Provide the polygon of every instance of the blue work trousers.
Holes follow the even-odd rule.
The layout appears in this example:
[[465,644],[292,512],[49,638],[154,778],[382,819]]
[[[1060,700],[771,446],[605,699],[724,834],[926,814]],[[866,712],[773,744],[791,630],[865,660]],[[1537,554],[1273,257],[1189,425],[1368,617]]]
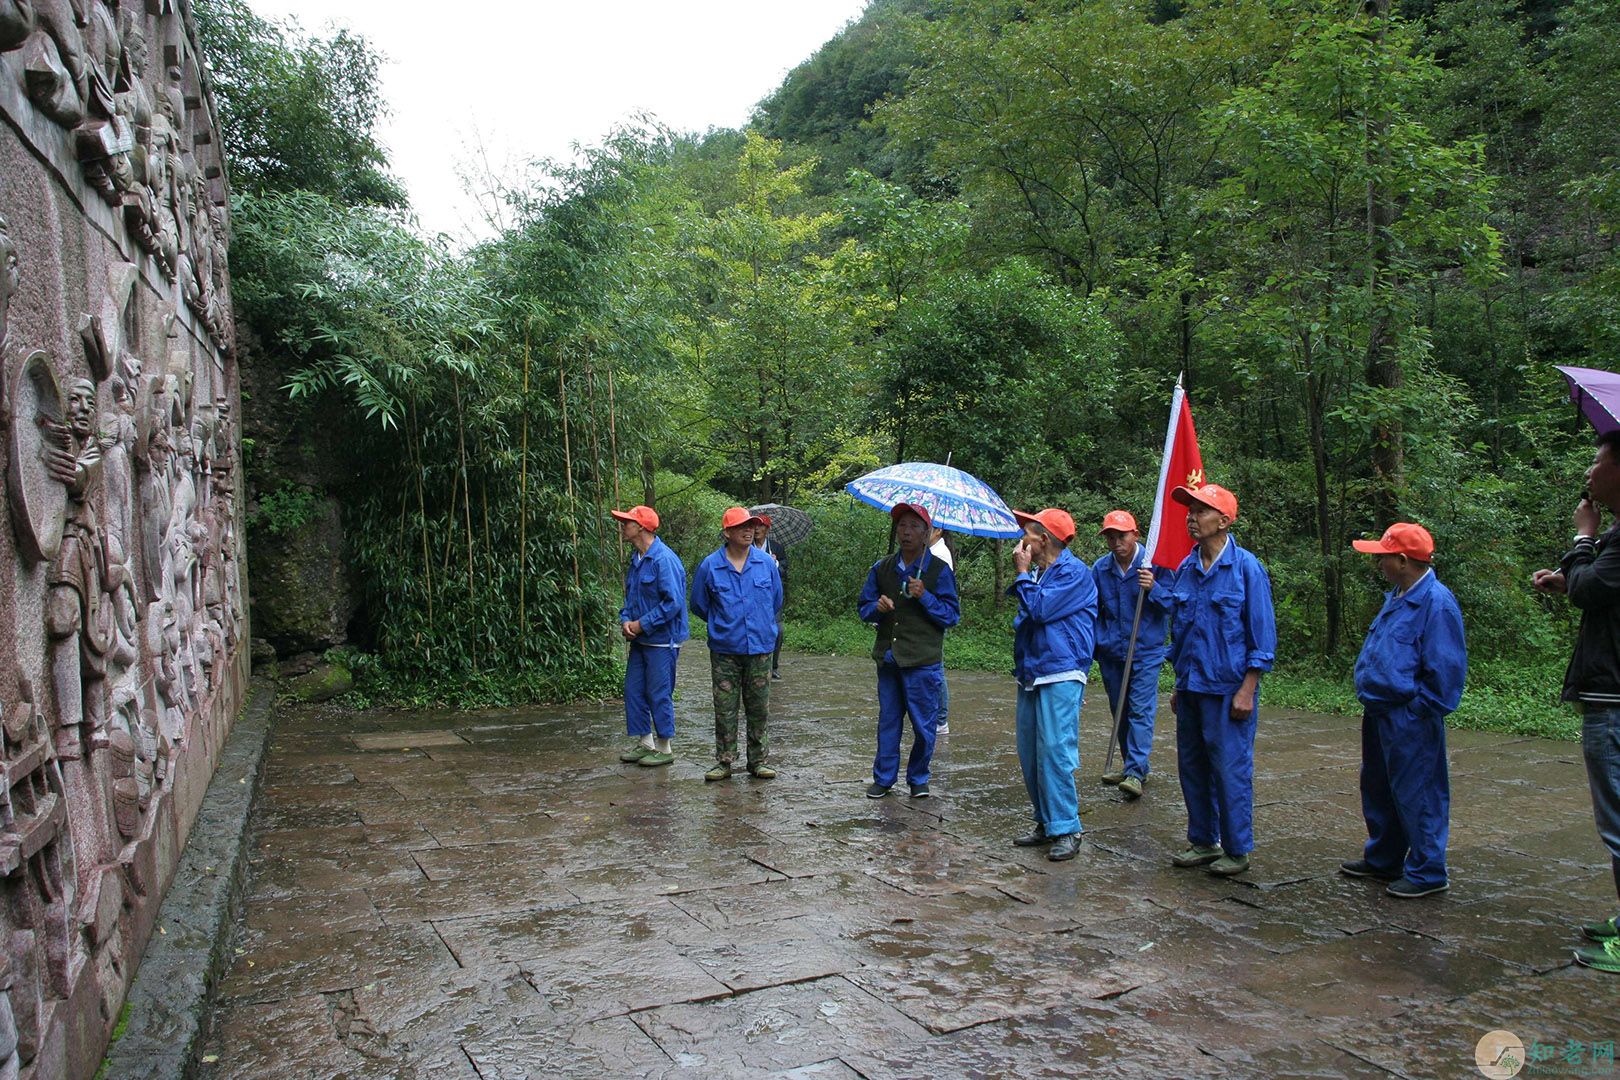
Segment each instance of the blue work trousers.
[[902,668],[890,662],[880,662],[877,666],[877,684],[879,711],[877,734],[877,750],[873,767],[874,782],[885,787],[893,786],[898,776],[900,746],[904,719],[909,715],[913,733],[913,742],[907,765],[907,780],[910,785],[929,782],[931,760],[935,744],[937,720],[943,677],[943,664],[936,664]]
[[[1166,657],[1162,655],[1136,658],[1132,666],[1125,710],[1118,735],[1123,774],[1143,779],[1149,775],[1149,762],[1158,702],[1158,678]],[[1119,697],[1124,671],[1124,663],[1099,657],[1097,661],[1109,701],[1111,718],[1119,714]]]
[[1177,691],[1177,753],[1180,781],[1188,816],[1188,842],[1195,846],[1220,846],[1231,856],[1245,855],[1253,851],[1253,752],[1259,704],[1256,693],[1256,707],[1247,720],[1234,720],[1230,714],[1233,695],[1202,694],[1183,690]]
[[1407,706],[1381,707],[1364,711],[1362,730],[1361,803],[1369,835],[1364,850],[1365,861],[1382,872],[1403,874],[1410,882],[1425,886],[1441,886],[1447,883],[1446,854],[1449,832],[1449,780],[1444,719],[1422,716]]
[[1085,684],[1078,681],[1065,681],[1017,690],[1016,719],[1016,745],[1026,788],[1035,820],[1048,836],[1059,837],[1082,832],[1074,774],[1079,765],[1078,720]]
[[1606,708],[1587,706],[1583,722],[1582,744],[1597,827],[1601,838],[1610,855],[1617,890],[1620,894],[1620,708]]
[[658,737],[667,739],[674,737],[674,717],[673,696],[679,648],[642,646],[632,643],[629,649],[624,691],[627,731],[630,736],[638,738],[655,732]]

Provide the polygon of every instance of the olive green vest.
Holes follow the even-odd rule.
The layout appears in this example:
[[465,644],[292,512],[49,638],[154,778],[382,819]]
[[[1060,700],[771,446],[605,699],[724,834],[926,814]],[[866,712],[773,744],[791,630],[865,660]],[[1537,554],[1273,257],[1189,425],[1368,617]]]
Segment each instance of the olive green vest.
[[[880,561],[876,567],[879,594],[890,597],[895,605],[895,609],[880,616],[872,655],[879,663],[891,649],[897,666],[907,668],[942,663],[945,630],[928,617],[919,600],[904,594],[898,570],[900,556],[896,553]],[[921,575],[925,590],[932,593],[945,564],[940,558],[929,556]]]

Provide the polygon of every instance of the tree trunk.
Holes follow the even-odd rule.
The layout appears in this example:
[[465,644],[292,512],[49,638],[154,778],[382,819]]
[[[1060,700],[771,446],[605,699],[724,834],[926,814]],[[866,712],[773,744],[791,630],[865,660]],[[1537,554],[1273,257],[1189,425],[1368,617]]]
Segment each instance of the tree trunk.
[[1322,651],[1327,656],[1337,651],[1342,617],[1342,583],[1340,579],[1338,553],[1334,547],[1328,484],[1328,471],[1321,377],[1309,373],[1306,377],[1307,410],[1315,489],[1317,528],[1322,563],[1321,570],[1326,628]]
[[[1371,389],[1397,390],[1403,385],[1403,374],[1398,357],[1398,341],[1390,295],[1395,286],[1390,257],[1390,229],[1398,214],[1392,193],[1376,181],[1387,162],[1386,138],[1388,118],[1383,102],[1373,102],[1367,122],[1367,154],[1369,177],[1366,196],[1366,226],[1369,249],[1368,296],[1371,317],[1366,358],[1366,380]],[[1397,419],[1387,419],[1376,425],[1372,433],[1372,505],[1376,527],[1381,531],[1397,519],[1404,467],[1401,425]],[[1374,22],[1376,48],[1382,54],[1390,0],[1366,0],[1365,11]]]

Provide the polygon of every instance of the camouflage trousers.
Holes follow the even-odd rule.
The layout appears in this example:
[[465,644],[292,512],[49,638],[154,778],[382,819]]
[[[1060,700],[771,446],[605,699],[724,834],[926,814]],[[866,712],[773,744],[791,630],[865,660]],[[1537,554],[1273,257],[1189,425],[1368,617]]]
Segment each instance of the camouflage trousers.
[[739,707],[747,713],[747,762],[751,767],[765,764],[768,752],[767,724],[771,654],[740,655],[711,652],[711,676],[715,712],[716,758],[720,763],[735,764],[737,755]]

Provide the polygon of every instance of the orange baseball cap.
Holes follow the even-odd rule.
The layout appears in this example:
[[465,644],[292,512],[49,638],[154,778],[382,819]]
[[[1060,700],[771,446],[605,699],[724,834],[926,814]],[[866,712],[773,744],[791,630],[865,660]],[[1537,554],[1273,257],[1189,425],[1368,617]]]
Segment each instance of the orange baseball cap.
[[1122,532],[1137,531],[1138,525],[1133,515],[1123,510],[1112,510],[1105,515],[1098,533],[1114,530]]
[[933,524],[931,515],[927,508],[919,504],[909,503],[899,503],[890,510],[891,518],[897,520],[900,514],[907,512],[913,513],[923,521],[924,525],[931,528]]
[[1172,491],[1173,500],[1184,505],[1189,505],[1195,502],[1214,508],[1234,522],[1238,519],[1238,501],[1235,495],[1217,484],[1209,483],[1196,488],[1179,486]]
[[1066,543],[1075,535],[1076,529],[1072,516],[1066,511],[1056,508],[1047,508],[1033,514],[1013,510],[1013,515],[1019,522],[1039,524],[1061,542]]
[[1414,523],[1398,522],[1390,526],[1379,540],[1358,540],[1351,543],[1356,551],[1368,554],[1400,554],[1421,562],[1432,562],[1435,546],[1432,536],[1423,526]]
[[645,505],[636,505],[625,511],[614,510],[610,511],[612,517],[619,520],[633,522],[649,531],[656,532],[660,525],[660,518],[656,511]]
[[733,506],[724,511],[721,524],[722,529],[728,529],[750,523],[757,523],[762,520],[759,516],[750,514],[746,508],[739,506]]

